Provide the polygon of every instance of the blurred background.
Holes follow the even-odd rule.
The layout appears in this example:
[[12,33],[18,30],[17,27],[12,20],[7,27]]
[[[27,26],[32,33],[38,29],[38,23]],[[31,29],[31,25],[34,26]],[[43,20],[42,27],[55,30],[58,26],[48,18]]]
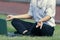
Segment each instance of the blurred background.
[[[0,0],[0,14],[23,14],[27,12],[29,8],[29,6],[30,0]],[[56,18],[56,23],[60,23],[60,0],[56,0],[56,15],[55,20]]]

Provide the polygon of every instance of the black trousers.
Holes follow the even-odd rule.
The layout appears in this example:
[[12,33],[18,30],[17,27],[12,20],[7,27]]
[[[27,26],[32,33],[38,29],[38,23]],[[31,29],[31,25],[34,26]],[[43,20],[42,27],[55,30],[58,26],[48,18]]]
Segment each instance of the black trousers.
[[32,23],[20,20],[21,19],[13,19],[11,23],[12,23],[13,26],[21,35],[23,31],[28,30],[27,34],[26,35],[30,34],[29,35],[42,36],[52,36],[54,32],[54,27],[48,26],[50,25],[43,24],[43,25],[42,29],[38,28],[36,28],[37,23]]

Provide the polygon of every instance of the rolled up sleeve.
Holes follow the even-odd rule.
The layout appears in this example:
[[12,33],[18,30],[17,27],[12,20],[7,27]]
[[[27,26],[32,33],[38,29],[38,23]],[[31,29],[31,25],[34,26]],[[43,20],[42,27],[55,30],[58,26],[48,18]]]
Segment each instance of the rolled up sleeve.
[[54,0],[50,0],[47,6],[46,11],[46,15],[51,16],[49,17],[54,17],[55,15],[55,13],[56,9],[55,11],[56,7],[56,1]]

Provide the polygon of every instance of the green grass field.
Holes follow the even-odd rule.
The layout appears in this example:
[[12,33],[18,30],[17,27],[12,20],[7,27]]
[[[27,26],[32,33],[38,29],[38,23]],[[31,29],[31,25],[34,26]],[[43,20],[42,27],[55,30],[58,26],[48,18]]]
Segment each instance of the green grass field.
[[[31,36],[16,36],[16,37],[9,37],[4,35],[0,35],[0,40],[60,40],[60,25],[57,24],[55,28],[55,32],[54,32],[54,35],[52,37],[47,37],[47,36],[41,37],[41,36],[35,36],[35,37],[31,37]],[[8,28],[8,32],[14,32],[16,30],[12,27],[11,23],[10,23],[11,21],[7,21],[7,28]],[[2,14],[0,14],[0,19],[6,19],[6,15],[2,15]],[[29,22],[33,22],[33,20],[30,20],[30,19],[26,19],[24,21],[29,21]],[[23,19],[22,19],[23,20]]]

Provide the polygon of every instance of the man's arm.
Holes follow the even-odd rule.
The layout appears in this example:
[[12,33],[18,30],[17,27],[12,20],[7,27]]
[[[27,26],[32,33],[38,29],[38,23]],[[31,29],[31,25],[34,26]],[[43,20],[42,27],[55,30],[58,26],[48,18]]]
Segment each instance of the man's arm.
[[28,14],[16,15],[15,14],[14,18],[31,18],[31,16],[27,13]]
[[51,17],[50,16],[46,16],[40,20],[39,21],[45,22],[49,20],[50,20]]
[[50,16],[46,16],[40,20],[39,21],[36,26],[36,28],[40,27],[41,30],[42,27],[43,22],[45,22],[51,19],[51,17]]
[[7,16],[7,20],[11,20],[15,18],[32,18],[32,16],[31,16],[27,13],[28,14],[16,15],[9,15]]

